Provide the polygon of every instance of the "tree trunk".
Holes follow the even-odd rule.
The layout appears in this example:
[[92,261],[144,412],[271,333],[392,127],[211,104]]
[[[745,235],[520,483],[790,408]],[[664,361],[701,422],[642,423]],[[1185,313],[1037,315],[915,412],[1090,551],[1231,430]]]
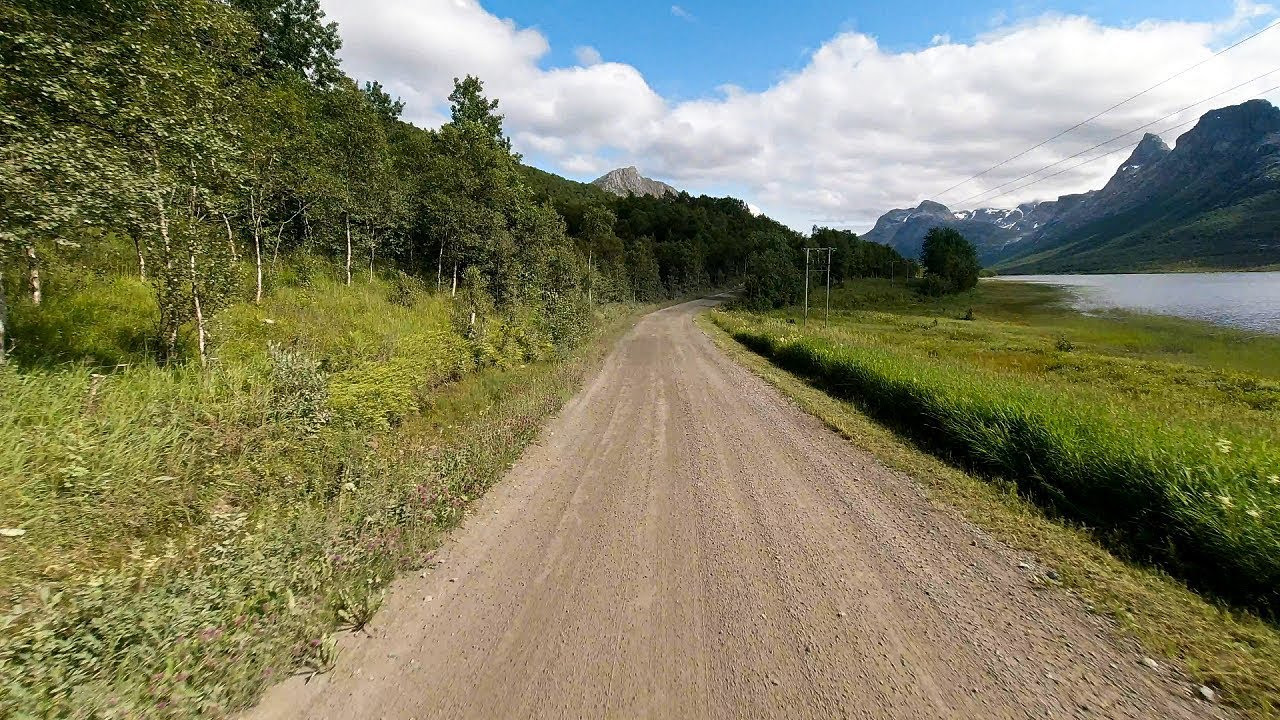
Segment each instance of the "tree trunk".
[[34,305],[40,305],[42,301],[42,286],[40,274],[40,267],[34,243],[26,246],[26,255],[28,259],[29,273],[29,282],[32,301]]
[[455,261],[453,265],[453,275],[452,282],[451,297],[456,297],[457,285],[457,262]]
[[271,265],[273,276],[276,274],[276,267],[284,229],[297,218],[301,215],[307,228],[306,231],[309,237],[309,225],[306,220],[305,211],[307,206],[300,202],[300,206],[298,210],[286,220],[279,225],[272,256]]
[[370,245],[369,268],[369,279],[371,283],[374,279],[374,266],[376,242],[376,231],[371,236]]
[[445,245],[444,241],[442,238],[438,257],[437,272],[437,294],[441,293],[442,285],[442,272],[443,256]]
[[198,349],[202,368],[206,366],[206,330],[202,308],[198,282],[194,244],[189,241],[188,245],[190,269],[190,283],[197,329]]
[[239,262],[238,249],[234,240],[234,235],[228,217],[225,213],[221,213],[227,231],[228,245],[231,252],[233,262]]
[[352,245],[350,223],[349,215],[347,215],[345,220],[346,240],[346,261],[345,265],[346,273],[346,285],[350,287],[352,280],[351,268],[352,266]]
[[261,303],[263,294],[263,271],[261,241],[259,227],[255,224],[253,231],[254,239],[256,279],[255,301],[256,305]]
[[180,322],[176,305],[176,280],[174,276],[169,221],[163,197],[158,189],[153,189],[153,201],[157,211],[158,228],[163,243],[165,271],[160,279],[161,287],[160,309],[162,321],[162,329],[166,360],[172,359],[176,355]]
[[132,232],[138,262],[140,279],[144,281],[147,279],[146,268],[146,263],[141,241],[141,232],[135,229]]
[[0,365],[4,365],[7,360],[7,301],[5,293],[3,272],[0,272]]
[[593,262],[593,252],[589,250],[588,269],[588,306],[593,307],[593,298],[594,274],[592,266]]
[[252,228],[255,256],[256,283],[255,288],[255,304],[261,304],[263,292],[263,272],[261,238],[261,230],[262,220],[258,212],[257,205],[251,192],[249,197],[250,203],[250,220]]

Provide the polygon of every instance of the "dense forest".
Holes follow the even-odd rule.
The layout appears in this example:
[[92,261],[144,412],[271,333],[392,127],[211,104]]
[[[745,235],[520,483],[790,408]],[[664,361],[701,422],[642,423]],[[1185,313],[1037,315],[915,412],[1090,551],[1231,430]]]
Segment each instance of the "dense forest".
[[[345,284],[362,273],[402,272],[451,295],[464,286],[475,301],[499,314],[535,307],[552,335],[556,323],[574,322],[591,302],[659,300],[735,284],[748,269],[750,255],[784,253],[798,263],[805,237],[727,197],[613,198],[596,188],[524,166],[504,133],[502,116],[477,77],[455,80],[449,123],[429,131],[400,120],[403,105],[373,80],[361,84],[343,74],[338,61],[339,35],[314,0],[80,0],[0,4],[0,142],[6,148],[0,170],[0,351],[15,345],[9,311],[16,301],[30,307],[104,269],[133,273],[154,294],[157,319],[147,348],[159,359],[205,358],[211,315],[235,300],[260,301],[299,256],[334,259]],[[839,246],[837,275],[884,273],[888,249],[859,242],[851,233],[823,230],[823,243]],[[17,354],[43,352],[38,342],[17,340]]]
[[455,81],[451,122],[429,131],[400,120],[403,105],[370,80],[361,85],[342,74],[337,58],[338,33],[313,0],[182,0],[87,2],[4,4],[0,9],[3,76],[0,80],[0,141],[6,149],[0,171],[0,200],[6,221],[0,231],[0,333],[9,329],[10,304],[41,305],[49,295],[81,284],[86,273],[127,268],[154,292],[158,314],[153,349],[158,358],[204,357],[210,316],[235,299],[262,300],[289,261],[303,254],[336,259],[347,285],[362,272],[402,271],[454,295],[461,284],[502,311],[536,305],[550,325],[582,314],[582,302],[656,298],[700,290],[709,274],[700,267],[675,269],[673,262],[716,262],[708,243],[671,252],[637,238],[623,244],[605,198],[598,197],[561,215],[550,204],[564,199],[539,195],[503,130],[497,101],[486,98],[478,78]]

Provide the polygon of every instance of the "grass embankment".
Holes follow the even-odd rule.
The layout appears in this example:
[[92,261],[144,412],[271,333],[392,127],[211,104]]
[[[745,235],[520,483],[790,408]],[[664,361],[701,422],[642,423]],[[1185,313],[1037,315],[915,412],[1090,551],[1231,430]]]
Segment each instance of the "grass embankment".
[[[464,338],[451,322],[449,301],[386,282],[361,282],[350,288],[322,280],[311,287],[280,288],[261,306],[230,307],[217,319],[215,361],[207,373],[190,366],[163,368],[141,359],[107,374],[77,366],[0,368],[0,527],[25,531],[20,537],[0,537],[0,715],[7,717],[219,717],[251,702],[266,684],[300,668],[322,668],[332,660],[331,629],[367,622],[395,572],[421,564],[470,503],[503,473],[632,316],[621,308],[598,312],[592,337],[570,355],[556,354],[527,326],[490,328],[485,342]],[[58,346],[96,347],[111,363],[128,358],[128,349],[97,336],[105,325],[62,326]],[[92,292],[114,296],[114,280],[65,297],[74,307],[95,307]],[[46,323],[84,312],[47,307]]]
[[[768,315],[718,314],[716,322],[744,344],[837,397],[853,401],[849,415],[870,418],[910,440],[909,447],[880,435],[876,452],[913,457],[907,465],[945,467],[920,453],[920,449],[991,480],[994,491],[980,502],[967,474],[952,469],[937,483],[981,525],[996,525],[1006,540],[1057,561],[1063,576],[1152,646],[1182,659],[1193,675],[1223,690],[1228,699],[1265,717],[1280,706],[1280,638],[1274,625],[1236,611],[1213,607],[1155,572],[1126,565],[1089,549],[1096,539],[1123,557],[1153,563],[1208,594],[1274,614],[1280,585],[1280,468],[1277,422],[1280,338],[1253,336],[1169,318],[1081,316],[1058,305],[1059,290],[991,282],[964,296],[940,300],[921,299],[903,287],[867,281],[835,295],[830,327],[811,322],[807,332],[793,323],[794,313]],[[1006,486],[1084,531],[1049,530],[1053,523],[1032,520],[1030,506],[998,497]],[[871,435],[866,421],[851,436]]]

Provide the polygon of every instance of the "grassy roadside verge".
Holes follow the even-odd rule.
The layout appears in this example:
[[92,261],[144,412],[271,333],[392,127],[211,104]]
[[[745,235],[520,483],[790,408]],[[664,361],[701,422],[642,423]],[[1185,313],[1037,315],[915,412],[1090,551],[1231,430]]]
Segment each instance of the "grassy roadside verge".
[[295,670],[325,668],[333,659],[332,629],[367,623],[396,572],[420,565],[472,502],[500,477],[641,310],[616,306],[597,311],[593,330],[572,352],[530,355],[531,342],[507,343],[500,327],[483,340],[467,340],[452,328],[447,301],[376,282],[354,289],[322,284],[312,289],[283,290],[262,307],[233,307],[224,317],[218,367],[213,372],[140,366],[105,376],[74,368],[22,371],[10,367],[0,374],[1,421],[20,441],[0,450],[0,527],[25,529],[23,537],[0,539],[0,717],[223,717],[251,703],[266,685]]
[[800,374],[833,395],[851,401],[878,420],[924,444],[936,454],[979,473],[1012,479],[1025,494],[1069,519],[1090,527],[1113,549],[1140,560],[1154,562],[1197,588],[1247,607],[1268,611],[1280,607],[1280,479],[1274,475],[1280,459],[1270,444],[1272,428],[1250,429],[1230,424],[1180,422],[1132,403],[1118,403],[1103,395],[1071,391],[944,360],[926,361],[890,347],[867,343],[842,342],[817,334],[798,334],[787,324],[719,314],[714,317],[736,340],[784,368]]
[[1158,571],[1124,562],[1101,547],[1091,533],[1053,519],[1034,504],[1020,496],[1014,484],[978,477],[943,461],[909,439],[880,424],[851,403],[838,400],[745,348],[704,314],[698,322],[725,352],[776,386],[859,447],[874,454],[891,467],[910,474],[926,487],[934,501],[952,508],[1011,547],[1033,555],[1058,572],[1064,586],[1080,596],[1089,609],[1114,620],[1120,632],[1139,641],[1151,654],[1175,660],[1192,679],[1215,688],[1224,700],[1253,718],[1271,718],[1280,708],[1280,630],[1252,615],[1209,603],[1177,581]]

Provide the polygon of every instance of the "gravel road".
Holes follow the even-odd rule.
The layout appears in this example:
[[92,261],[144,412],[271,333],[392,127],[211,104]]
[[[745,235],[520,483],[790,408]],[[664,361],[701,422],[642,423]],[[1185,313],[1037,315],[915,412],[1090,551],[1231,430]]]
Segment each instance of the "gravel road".
[[248,718],[807,718],[1180,718],[1225,716],[1219,707],[1199,700],[1162,662],[1156,670],[1060,589],[1040,581],[1041,569],[929,500],[915,483],[852,446],[718,350],[692,321],[708,300],[651,313],[620,341],[603,366],[442,549],[438,568],[398,580],[367,632],[343,635],[337,668],[309,681],[297,677],[273,688]]

